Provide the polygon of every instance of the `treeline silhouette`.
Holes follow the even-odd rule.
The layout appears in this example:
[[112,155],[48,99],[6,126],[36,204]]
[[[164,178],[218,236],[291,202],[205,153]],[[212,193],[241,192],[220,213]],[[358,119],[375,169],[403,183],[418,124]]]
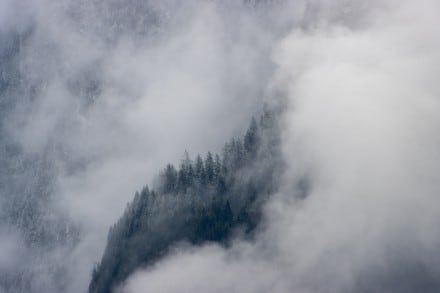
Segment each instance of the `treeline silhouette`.
[[172,246],[182,242],[198,245],[211,241],[226,246],[234,236],[251,237],[262,217],[261,209],[270,194],[276,191],[277,180],[283,167],[279,149],[279,135],[276,116],[272,111],[265,110],[258,121],[253,119],[243,138],[234,138],[225,144],[221,155],[209,153],[203,158],[199,155],[192,161],[187,151],[178,169],[173,164],[168,164],[159,176],[159,182],[153,190],[147,186],[135,194],[133,201],[128,204],[123,215],[116,224],[110,228],[107,245],[102,260],[93,270],[89,291],[101,293],[110,292],[115,285],[119,285],[136,269],[150,265],[166,254]]

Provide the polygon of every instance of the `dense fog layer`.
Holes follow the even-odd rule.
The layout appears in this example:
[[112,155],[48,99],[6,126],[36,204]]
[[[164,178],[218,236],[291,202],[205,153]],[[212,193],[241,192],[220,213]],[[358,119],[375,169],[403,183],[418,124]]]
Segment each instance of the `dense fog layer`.
[[2,0],[0,4],[1,71],[1,157],[2,163],[0,196],[2,209],[0,282],[2,290],[9,292],[80,292],[86,290],[94,263],[101,259],[108,229],[123,212],[125,205],[142,186],[153,181],[154,177],[167,162],[180,162],[186,148],[193,154],[219,150],[231,136],[241,135],[252,117],[260,112],[274,67],[269,55],[273,42],[279,38],[293,20],[281,10],[282,4],[199,1],[16,1]]
[[[272,90],[286,94],[289,106],[283,117],[284,123],[283,150],[290,169],[285,175],[285,186],[267,208],[268,226],[255,243],[238,242],[229,251],[213,245],[198,249],[179,250],[159,264],[135,275],[122,291],[127,292],[141,292],[145,290],[172,292],[192,291],[205,292],[437,292],[440,285],[439,244],[439,149],[439,86],[436,81],[440,56],[437,49],[440,43],[436,12],[440,6],[434,1],[376,1],[366,4],[361,1],[311,3],[315,11],[301,27],[295,27],[274,47],[272,55],[277,68],[270,86]],[[304,200],[296,200],[292,182],[304,174],[310,179],[310,192]]]
[[[387,292],[436,292],[440,286],[439,215],[439,96],[440,35],[437,16],[440,6],[435,0],[409,1],[312,0],[236,1],[44,0],[24,1],[0,0],[0,161],[3,166],[0,175],[0,292],[86,292],[94,263],[101,258],[109,228],[123,212],[125,205],[142,186],[153,181],[156,174],[168,162],[179,162],[185,149],[193,154],[219,150],[230,137],[241,135],[253,115],[258,115],[265,103],[286,105],[281,118],[283,155],[288,168],[278,192],[266,208],[264,229],[253,242],[237,240],[228,250],[214,245],[179,249],[151,268],[139,271],[120,289],[124,292],[187,292]],[[308,177],[309,193],[306,198],[296,196],[294,182]]]

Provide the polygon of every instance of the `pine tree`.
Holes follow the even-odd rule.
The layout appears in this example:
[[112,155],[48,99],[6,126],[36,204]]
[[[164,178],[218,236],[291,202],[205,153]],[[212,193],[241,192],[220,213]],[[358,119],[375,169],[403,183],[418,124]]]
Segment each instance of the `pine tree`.
[[214,179],[214,161],[211,152],[208,152],[205,161],[205,171],[208,182],[212,182]]
[[222,171],[222,167],[220,157],[217,153],[215,156],[214,169],[214,176],[216,179],[220,176]]
[[200,155],[198,155],[196,159],[195,168],[195,175],[201,185],[204,185],[206,182],[206,174],[204,164],[202,159]]
[[253,117],[250,126],[245,135],[244,140],[244,147],[247,153],[253,158],[256,154],[258,146],[259,135],[258,134],[258,126],[256,121]]
[[166,193],[172,193],[176,191],[177,179],[178,175],[176,170],[174,166],[172,164],[168,164],[165,169],[163,176],[163,192]]
[[246,157],[245,155],[245,151],[242,143],[240,139],[233,139],[232,142],[231,149],[232,147],[233,160],[232,165],[234,169],[238,169],[242,167],[244,163]]

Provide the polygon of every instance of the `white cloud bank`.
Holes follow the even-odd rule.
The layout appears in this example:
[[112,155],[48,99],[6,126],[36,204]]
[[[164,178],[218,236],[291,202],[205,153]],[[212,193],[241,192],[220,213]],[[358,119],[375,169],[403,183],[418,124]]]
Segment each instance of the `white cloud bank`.
[[[147,270],[136,273],[121,290],[127,292],[437,292],[440,287],[440,101],[440,29],[438,15],[440,5],[438,1],[425,0],[421,1],[374,1],[367,4],[362,1],[309,1],[301,28],[295,27],[273,50],[273,58],[278,68],[271,87],[286,93],[289,108],[283,119],[283,149],[289,167],[282,190],[267,207],[268,224],[255,243],[237,243],[227,250],[216,246],[177,250],[166,259]],[[290,182],[303,173],[309,174],[312,190],[304,201],[295,201]]]
[[[54,260],[41,261],[41,265],[51,268],[53,264],[65,264],[68,277],[67,292],[82,292],[86,290],[94,263],[99,261],[104,248],[108,229],[122,213],[126,203],[169,161],[178,162],[186,149],[192,154],[216,151],[233,135],[241,135],[253,115],[261,109],[264,94],[274,68],[270,56],[271,47],[292,20],[291,13],[283,12],[279,5],[242,3],[236,1],[116,0],[48,0],[22,1],[0,0],[0,39],[10,41],[10,35],[20,40],[12,55],[20,78],[13,84],[23,88],[11,89],[13,105],[1,122],[3,129],[22,150],[24,154],[44,154],[52,168],[55,203],[48,204],[48,215],[55,209],[80,227],[79,243],[69,254],[60,256],[54,252]],[[20,238],[1,234],[0,245],[5,252],[14,246],[27,250]],[[3,258],[9,263],[32,270],[33,257],[25,258],[22,254],[14,252],[13,257]],[[38,278],[57,283],[51,276],[43,276],[37,267]],[[25,185],[27,178],[23,175],[20,180]],[[51,291],[44,287],[37,291]]]

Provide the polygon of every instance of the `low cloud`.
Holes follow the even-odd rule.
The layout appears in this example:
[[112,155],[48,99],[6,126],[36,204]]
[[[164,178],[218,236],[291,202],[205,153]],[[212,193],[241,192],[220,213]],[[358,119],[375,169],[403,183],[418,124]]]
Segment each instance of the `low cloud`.
[[[2,131],[7,138],[2,144],[15,144],[20,153],[19,158],[37,157],[48,170],[47,182],[50,201],[46,206],[48,216],[62,214],[77,227],[79,235],[71,252],[63,257],[47,255],[48,259],[40,264],[49,267],[54,263],[65,263],[68,279],[64,291],[79,292],[86,290],[94,263],[100,259],[105,243],[108,228],[121,215],[126,203],[132,199],[135,191],[152,182],[153,178],[167,162],[179,162],[186,148],[192,154],[216,151],[232,136],[241,134],[248,124],[252,115],[261,110],[267,85],[274,69],[270,54],[273,41],[279,39],[290,22],[290,14],[281,13],[282,4],[246,3],[207,1],[91,1],[49,0],[27,1],[22,5],[7,1],[0,1],[0,26],[7,34],[0,36],[15,45],[4,50],[11,67],[8,72],[12,81],[8,86],[8,91],[2,98],[11,102],[3,108]],[[40,165],[26,169],[32,171],[17,173],[17,181],[24,182],[28,191],[40,187],[27,184],[41,173]],[[3,191],[5,199],[12,189],[8,184]],[[32,271],[32,257],[28,264]],[[52,290],[50,286],[39,291]]]
[[[267,226],[254,243],[237,242],[230,250],[208,245],[201,248],[181,249],[147,271],[140,271],[128,281],[122,292],[179,292],[183,291],[234,292],[436,292],[440,286],[439,243],[439,158],[440,141],[439,132],[439,86],[436,80],[440,61],[438,19],[435,13],[440,8],[436,1],[376,1],[367,6],[358,1],[341,1],[330,7],[324,2],[312,2],[320,17],[304,19],[305,26],[294,28],[274,49],[273,57],[278,67],[271,84],[272,89],[285,93],[288,107],[283,117],[283,150],[289,169],[286,173],[282,190],[267,207]],[[304,200],[295,199],[295,190],[289,184],[305,174],[309,177],[311,190]],[[349,17],[350,11],[356,11],[356,18]],[[335,19],[333,15],[347,15]]]

